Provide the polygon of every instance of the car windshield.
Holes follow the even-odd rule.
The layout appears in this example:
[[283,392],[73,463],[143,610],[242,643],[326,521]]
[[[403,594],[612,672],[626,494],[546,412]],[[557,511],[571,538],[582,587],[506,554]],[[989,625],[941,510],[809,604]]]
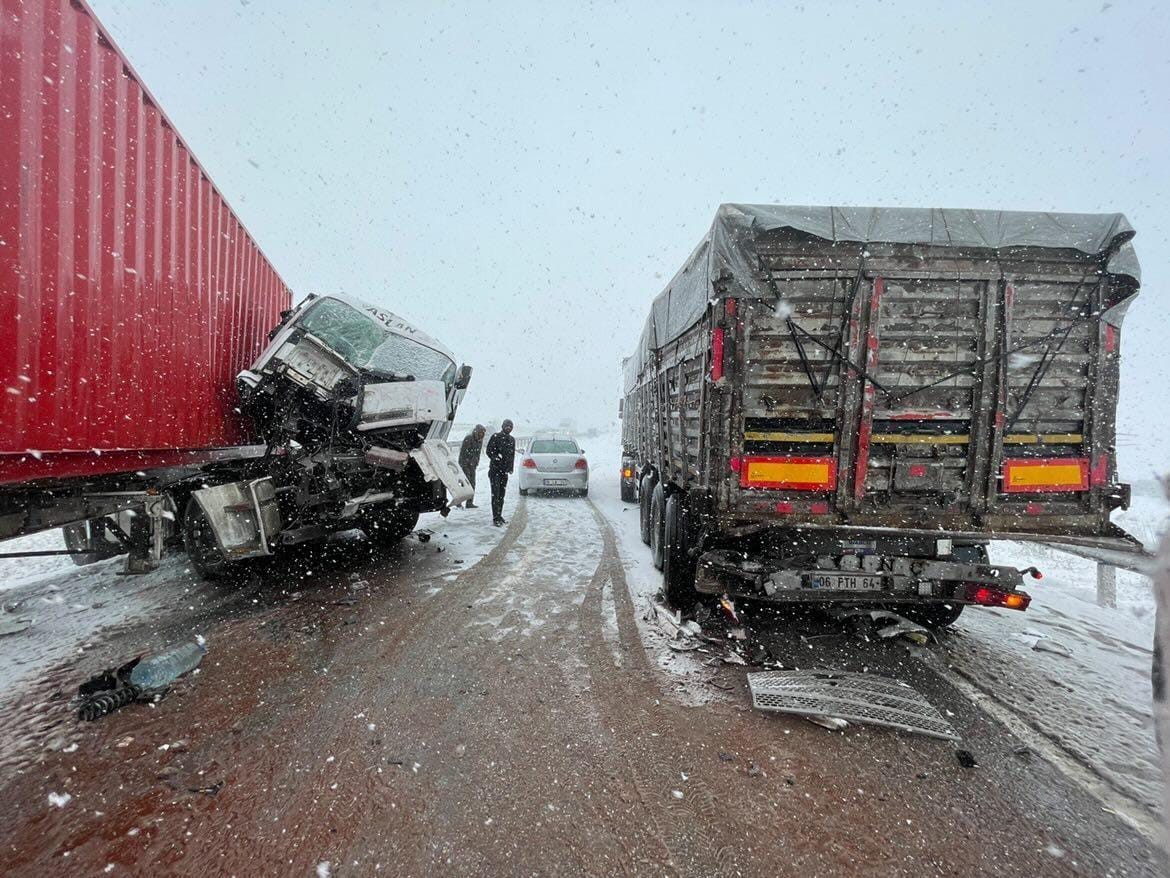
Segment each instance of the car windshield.
[[439,380],[449,384],[454,378],[456,366],[446,355],[406,337],[389,331],[366,315],[339,300],[326,297],[313,306],[300,322],[301,326],[310,332],[353,366],[420,380]]
[[563,439],[536,439],[532,442],[530,453],[536,454],[547,453],[573,454],[578,453],[578,446],[573,440]]

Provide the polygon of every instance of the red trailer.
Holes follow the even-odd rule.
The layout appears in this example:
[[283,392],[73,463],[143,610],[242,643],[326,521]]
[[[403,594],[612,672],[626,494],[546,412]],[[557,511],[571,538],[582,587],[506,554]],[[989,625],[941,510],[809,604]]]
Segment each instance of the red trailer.
[[249,441],[247,422],[238,414],[234,376],[253,361],[291,300],[289,290],[208,177],[155,100],[84,2],[0,0],[0,367],[0,538],[106,513],[112,504],[93,497],[142,487],[142,480],[162,468],[195,465],[238,453]]

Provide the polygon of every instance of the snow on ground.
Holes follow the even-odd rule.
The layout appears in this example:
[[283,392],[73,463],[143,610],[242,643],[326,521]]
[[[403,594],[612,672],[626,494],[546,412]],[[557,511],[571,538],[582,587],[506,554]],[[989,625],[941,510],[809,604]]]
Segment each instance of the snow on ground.
[[[67,555],[0,560],[0,592],[6,617],[32,620],[27,630],[0,637],[0,689],[9,693],[50,669],[71,663],[77,666],[77,683],[113,661],[121,662],[134,655],[111,655],[110,643],[126,634],[136,650],[161,648],[176,638],[191,636],[191,624],[213,624],[230,606],[238,612],[245,603],[260,609],[287,599],[300,590],[311,591],[315,582],[353,564],[367,578],[376,572],[360,534],[337,534],[330,549],[316,556],[314,546],[299,548],[294,562],[239,581],[203,582],[194,574],[181,553],[169,553],[154,572],[131,576],[122,575],[124,556],[77,568]],[[501,532],[491,525],[485,466],[480,472],[479,509],[454,509],[446,520],[436,513],[422,515],[418,527],[432,536],[428,543],[409,536],[397,551],[393,565],[412,572],[411,582],[424,593],[479,561],[499,540]],[[0,543],[3,552],[64,548],[61,532],[54,530]],[[507,498],[504,515],[510,515],[517,500],[514,490]]]
[[[1046,546],[1016,542],[999,542],[990,547],[992,562],[1020,567],[1035,565],[1044,573],[1044,580],[1026,582],[1034,601],[1026,612],[968,609],[957,624],[957,635],[942,641],[953,670],[988,693],[1081,762],[1090,765],[1112,787],[1154,811],[1160,807],[1162,780],[1152,718],[1150,675],[1155,614],[1152,585],[1148,577],[1125,570],[1117,570],[1117,609],[1099,607],[1096,602],[1096,562]],[[1114,520],[1152,547],[1165,526],[1168,507],[1157,497],[1138,497],[1129,511]]]
[[[1025,613],[969,607],[937,654],[956,673],[992,695],[1024,721],[1090,767],[1113,788],[1155,810],[1160,800],[1161,781],[1153,732],[1149,678],[1154,619],[1153,587],[1145,576],[1119,569],[1117,573],[1117,609],[1096,606],[1096,563],[1040,544],[1004,542],[991,546],[992,562],[1023,567],[1035,565],[1044,573],[1044,580],[1027,582],[1034,601]],[[653,568],[648,548],[640,540],[637,504],[623,504],[619,498],[620,438],[615,435],[589,440],[593,501],[614,527],[643,637],[661,667],[677,680],[681,698],[695,704],[724,696],[703,683],[709,676],[703,654],[670,652],[663,631],[646,613],[661,585],[661,574]],[[1170,507],[1159,496],[1135,496],[1130,511],[1115,513],[1114,520],[1151,547],[1165,528]]]
[[[72,560],[67,556],[40,556],[20,558],[0,558],[0,592],[27,584],[50,574],[66,572],[74,567]],[[60,550],[65,548],[64,540],[60,529],[56,529],[0,542],[0,553],[16,552]]]
[[656,597],[662,586],[662,573],[653,567],[650,549],[641,541],[638,503],[622,503],[620,496],[620,468],[621,458],[620,435],[615,433],[582,441],[589,448],[590,476],[590,495],[598,509],[613,527],[641,637],[656,664],[674,680],[675,695],[684,705],[699,706],[717,700],[730,700],[731,696],[707,683],[714,674],[708,664],[719,661],[706,651],[677,652],[668,647],[674,635],[657,622],[655,613]]

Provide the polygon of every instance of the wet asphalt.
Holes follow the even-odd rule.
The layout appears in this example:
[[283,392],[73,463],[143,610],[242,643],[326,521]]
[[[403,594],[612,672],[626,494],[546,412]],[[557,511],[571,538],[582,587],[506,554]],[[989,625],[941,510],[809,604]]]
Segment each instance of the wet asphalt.
[[[784,666],[876,671],[906,680],[947,716],[978,765],[964,768],[951,742],[854,724],[841,733],[752,709],[743,667],[724,663],[717,648],[676,660],[697,663],[711,698],[682,697],[669,652],[647,635],[647,607],[632,590],[612,526],[590,501],[532,496],[518,505],[498,544],[474,565],[435,576],[443,556],[413,541],[382,555],[359,543],[331,547],[212,590],[213,599],[168,604],[107,634],[99,651],[111,660],[200,627],[213,645],[204,665],[155,705],[134,704],[91,724],[76,720],[71,702],[79,665],[62,661],[16,691],[0,722],[0,874],[315,875],[323,863],[335,875],[631,874],[644,875],[1164,875],[1166,859],[1150,841],[956,688],[937,649],[856,637],[823,617],[779,617],[744,607],[752,642]],[[13,638],[5,639],[0,658],[17,656]],[[50,803],[50,793],[71,797],[62,807]]]

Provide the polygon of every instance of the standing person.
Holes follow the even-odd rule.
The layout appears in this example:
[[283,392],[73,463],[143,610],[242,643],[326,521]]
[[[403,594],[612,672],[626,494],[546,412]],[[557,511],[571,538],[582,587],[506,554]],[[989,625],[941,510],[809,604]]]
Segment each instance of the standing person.
[[505,419],[502,423],[500,432],[493,435],[487,444],[487,455],[489,459],[489,481],[491,486],[493,523],[496,527],[507,523],[502,515],[505,492],[509,476],[514,466],[515,440],[511,435],[514,426],[511,420]]
[[463,507],[470,509],[478,508],[474,502],[474,490],[476,486],[476,471],[478,467],[484,438],[486,434],[486,427],[477,424],[472,431],[468,433],[462,441],[458,459],[460,467],[468,480],[473,490],[473,497],[467,500]]

